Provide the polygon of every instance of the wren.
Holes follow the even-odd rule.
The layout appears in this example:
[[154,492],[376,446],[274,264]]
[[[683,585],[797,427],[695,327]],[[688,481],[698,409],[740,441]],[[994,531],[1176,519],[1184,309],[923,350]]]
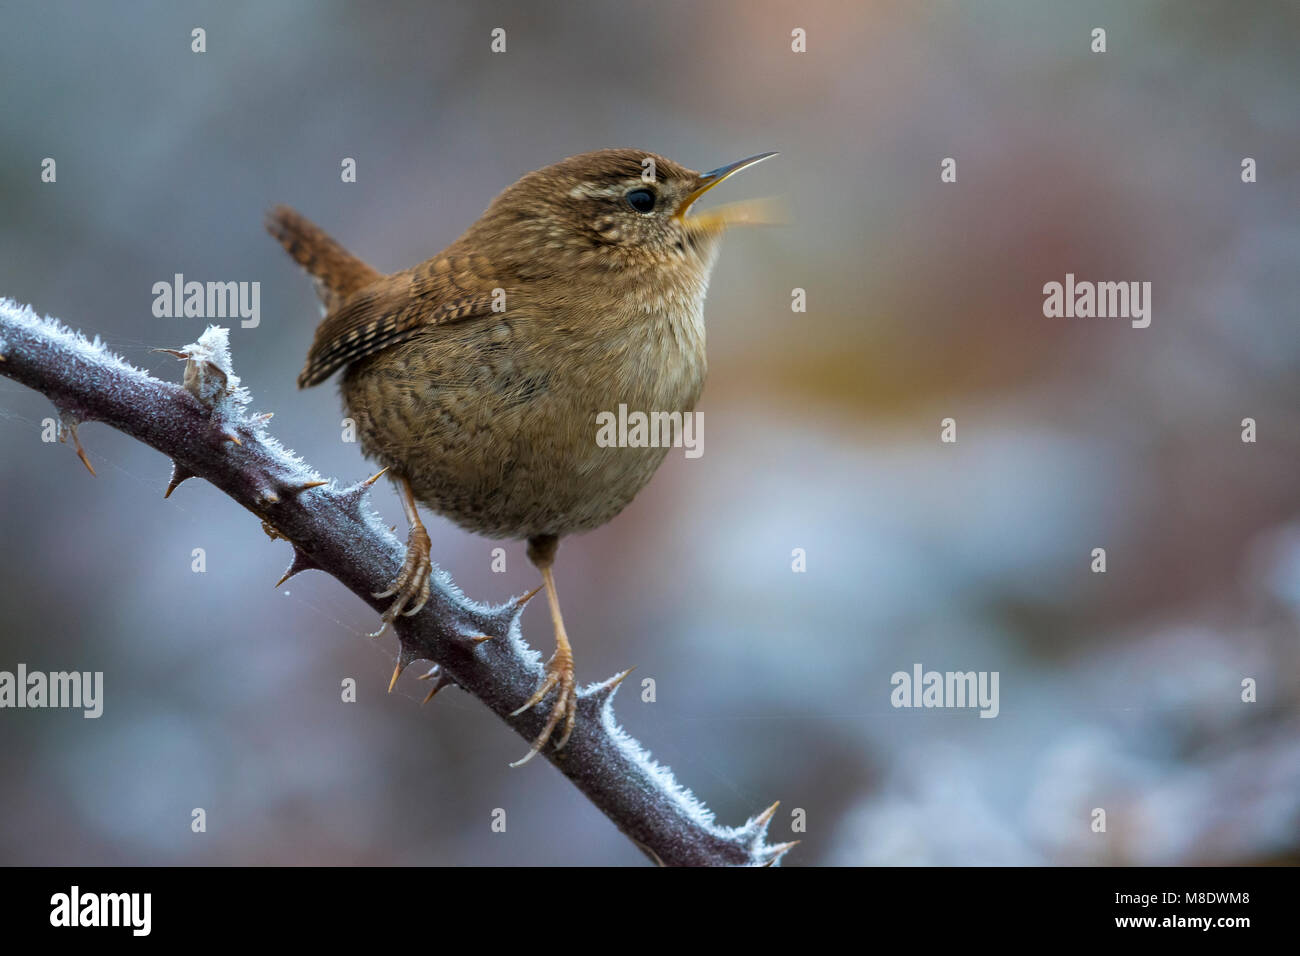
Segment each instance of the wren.
[[690,212],[697,198],[735,173],[776,154],[763,153],[706,173],[697,173],[661,156],[634,149],[605,149],[575,156],[527,174],[496,197],[481,217],[444,251],[414,268],[386,275],[371,268],[294,210],[280,205],[268,214],[267,229],[313,277],[325,310],[297,385],[311,388],[343,369],[341,392],[365,454],[388,468],[400,491],[410,529],[405,562],[390,588],[376,597],[393,597],[383,623],[417,612],[429,598],[430,539],[417,511],[418,502],[471,531],[493,538],[526,539],[528,557],[542,574],[557,645],[535,692],[514,714],[536,706],[556,691],[545,725],[521,764],[543,748],[563,721],[557,749],[568,741],[577,715],[573,653],[562,619],[552,569],[560,537],[597,528],[617,515],[648,482],[666,455],[667,447],[602,447],[596,439],[598,413],[615,409],[690,413],[700,396],[706,373],[704,299],[723,230],[744,216]]

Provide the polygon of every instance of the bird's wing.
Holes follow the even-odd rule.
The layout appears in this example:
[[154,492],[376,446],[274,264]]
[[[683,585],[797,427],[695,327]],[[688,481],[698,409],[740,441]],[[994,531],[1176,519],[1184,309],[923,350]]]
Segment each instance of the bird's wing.
[[427,328],[458,322],[492,313],[496,289],[502,286],[501,280],[492,276],[489,263],[483,256],[448,252],[415,268],[386,277],[355,292],[321,322],[298,382],[300,389],[318,385],[343,366],[402,341]]

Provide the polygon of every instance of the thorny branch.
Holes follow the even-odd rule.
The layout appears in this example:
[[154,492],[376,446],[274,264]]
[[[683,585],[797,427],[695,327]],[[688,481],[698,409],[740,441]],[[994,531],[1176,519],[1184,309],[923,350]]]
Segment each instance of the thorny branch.
[[[0,299],[0,373],[47,395],[58,409],[63,429],[87,464],[76,430],[79,423],[99,420],[167,454],[174,464],[168,495],[189,476],[205,478],[263,521],[268,530],[293,545],[293,559],[285,577],[313,568],[332,575],[375,610],[382,610],[385,601],[373,597],[395,577],[405,552],[402,543],[385,527],[368,502],[369,480],[346,488],[323,478],[267,433],[267,416],[248,415],[250,396],[233,373],[225,329],[209,328],[194,345],[168,352],[186,361],[183,385],[164,382],[126,363],[101,345],[10,300]],[[547,746],[543,754],[654,861],[667,865],[772,865],[794,844],[767,844],[766,833],[775,805],[737,828],[720,827],[707,809],[616,724],[611,706],[620,675],[580,691],[578,725],[562,752]],[[532,741],[545,719],[536,709],[513,718],[510,712],[529,696],[542,674],[540,656],[522,641],[518,620],[528,596],[494,607],[468,600],[441,569],[433,575],[431,599],[417,615],[398,619],[399,671],[418,659],[429,660],[432,691],[454,684],[479,699],[527,741]]]

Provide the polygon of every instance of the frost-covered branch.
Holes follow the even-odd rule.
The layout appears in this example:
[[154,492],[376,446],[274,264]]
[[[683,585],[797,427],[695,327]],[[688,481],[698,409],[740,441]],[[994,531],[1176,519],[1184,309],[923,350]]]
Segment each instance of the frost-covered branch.
[[[183,386],[161,381],[125,362],[94,342],[11,301],[0,299],[0,373],[47,395],[59,411],[65,433],[81,451],[76,425],[87,420],[106,423],[157,449],[173,461],[168,495],[189,476],[206,479],[264,521],[269,532],[293,545],[293,561],[286,576],[313,568],[330,574],[378,612],[386,602],[371,595],[386,588],[402,564],[404,546],[384,525],[368,502],[369,480],[346,488],[325,479],[268,434],[267,417],[248,414],[249,396],[233,372],[225,330],[210,327],[196,343],[170,353],[186,361]],[[617,725],[611,704],[620,676],[587,687],[580,693],[578,724],[564,750],[545,749],[544,755],[653,860],[668,865],[770,865],[793,844],[768,845],[765,834],[775,806],[735,828],[717,826],[711,813]],[[535,739],[545,719],[536,709],[514,718],[510,712],[528,698],[542,674],[540,656],[522,641],[518,622],[525,598],[495,608],[469,600],[440,569],[434,575],[430,600],[416,616],[398,619],[399,670],[421,658],[434,663],[429,675],[433,691],[452,683],[479,699],[526,740]]]

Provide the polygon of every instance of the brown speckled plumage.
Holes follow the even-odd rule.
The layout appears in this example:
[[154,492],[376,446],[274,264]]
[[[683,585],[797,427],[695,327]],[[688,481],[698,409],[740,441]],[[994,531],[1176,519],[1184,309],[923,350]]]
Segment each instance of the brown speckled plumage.
[[[706,370],[703,304],[722,226],[684,215],[695,196],[728,174],[707,178],[660,156],[628,148],[583,154],[526,175],[497,197],[480,219],[445,251],[416,267],[389,275],[376,273],[291,209],[276,207],[267,227],[318,280],[328,311],[317,332],[298,385],[309,388],[343,368],[342,395],[366,455],[387,466],[417,500],[465,528],[491,537],[526,539],[548,585],[555,538],[597,527],[617,515],[649,481],[668,449],[603,447],[597,444],[597,414],[626,405],[629,410],[690,412],[700,396]],[[647,214],[630,205],[630,191],[647,187],[641,177],[647,157],[655,163],[654,210]],[[419,570],[405,570],[396,587],[398,612],[420,586]],[[559,657],[568,643],[553,599]],[[414,540],[418,518],[410,501]]]

